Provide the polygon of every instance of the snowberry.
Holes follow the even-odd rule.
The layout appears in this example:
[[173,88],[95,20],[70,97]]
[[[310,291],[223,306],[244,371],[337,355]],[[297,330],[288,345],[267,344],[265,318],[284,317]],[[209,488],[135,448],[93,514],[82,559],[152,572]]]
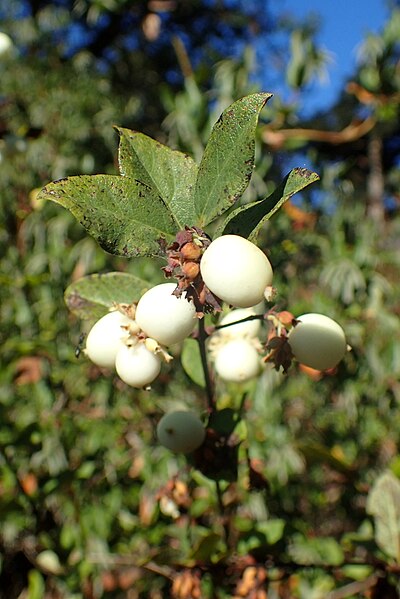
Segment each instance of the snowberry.
[[142,388],[150,385],[159,374],[161,367],[161,360],[156,354],[146,348],[145,344],[139,342],[132,346],[122,345],[119,349],[116,356],[115,366],[118,376],[128,385],[137,388]]
[[214,240],[205,251],[200,262],[201,274],[205,284],[211,292],[224,301],[236,307],[247,308],[259,303],[263,298],[266,287],[271,285],[273,273],[269,260],[257,246],[241,236],[233,235],[224,235]]
[[257,350],[250,340],[246,339],[233,339],[221,345],[216,352],[214,366],[217,373],[224,381],[243,382],[251,379],[257,376],[260,370],[260,359]]
[[218,335],[225,337],[239,338],[248,337],[252,338],[257,337],[261,326],[261,322],[260,319],[256,319],[236,324],[231,324],[257,314],[253,308],[239,308],[229,312],[223,317],[219,323],[219,325],[231,325],[218,329]]
[[205,429],[200,419],[195,413],[188,411],[175,411],[166,414],[161,418],[157,426],[157,438],[161,444],[170,450],[176,453],[189,453],[197,449],[203,443],[205,436]]
[[196,323],[194,304],[183,296],[179,298],[172,294],[176,287],[175,283],[165,283],[156,286],[150,289],[142,296],[137,305],[135,317],[136,321],[145,334],[157,340],[160,344],[168,346],[182,341],[191,334]]
[[89,359],[97,365],[101,367],[110,368],[114,368],[117,351],[129,337],[129,333],[126,327],[135,323],[125,315],[118,311],[114,311],[108,313],[97,321],[88,333],[85,352]]
[[324,315],[316,313],[308,313],[295,318],[298,322],[290,331],[288,337],[289,344],[295,358],[301,363],[317,370],[325,370],[335,367],[344,356],[346,352],[347,346],[345,334],[341,326],[336,322],[330,318]]
[[11,39],[8,35],[3,32],[0,32],[0,56],[6,55],[10,53],[12,49],[13,45],[13,43]]

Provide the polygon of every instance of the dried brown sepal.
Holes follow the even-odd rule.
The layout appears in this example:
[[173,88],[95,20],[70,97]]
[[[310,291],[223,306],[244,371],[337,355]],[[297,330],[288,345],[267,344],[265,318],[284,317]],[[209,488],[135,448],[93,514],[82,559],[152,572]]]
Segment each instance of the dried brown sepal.
[[273,301],[277,295],[277,289],[274,287],[270,285],[269,287],[268,285],[264,291],[264,296],[265,300],[269,303]]
[[221,310],[221,300],[212,294],[204,284],[200,272],[200,262],[202,255],[211,242],[210,237],[203,231],[197,227],[185,227],[185,229],[178,232],[174,240],[171,245],[165,248],[165,252],[167,259],[167,264],[163,269],[166,278],[175,278],[177,281],[177,286],[174,293],[179,298],[184,292],[188,301],[193,301],[197,312],[197,316],[201,318],[206,313],[213,312]]
[[182,265],[182,271],[186,279],[193,281],[194,281],[199,274],[200,272],[200,268],[199,263],[193,260],[186,260]]
[[289,326],[289,328],[295,324],[297,324],[297,322],[291,312],[284,310],[285,311],[281,311],[276,314],[281,324],[288,328]]
[[285,333],[283,333],[279,336],[274,336],[269,339],[266,346],[268,353],[264,358],[264,362],[271,362],[278,372],[281,366],[285,375],[292,364],[293,354]]
[[129,304],[125,303],[114,303],[111,309],[113,310],[117,310],[132,320],[136,319],[135,318],[136,310],[137,303],[132,302],[134,303]]
[[202,248],[198,244],[192,241],[186,243],[181,247],[180,251],[182,256],[184,260],[194,261],[198,261],[201,257],[202,253]]

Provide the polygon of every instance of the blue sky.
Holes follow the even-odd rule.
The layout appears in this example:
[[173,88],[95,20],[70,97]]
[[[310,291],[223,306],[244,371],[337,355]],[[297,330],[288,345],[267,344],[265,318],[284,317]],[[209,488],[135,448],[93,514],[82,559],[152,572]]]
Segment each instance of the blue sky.
[[357,59],[357,48],[368,32],[377,33],[382,29],[389,16],[389,10],[384,0],[281,0],[279,7],[279,12],[286,10],[301,18],[312,12],[321,16],[321,27],[317,42],[332,54],[332,62],[328,66],[328,72],[329,78],[326,84],[316,83],[307,98],[308,109],[312,110],[325,107],[333,103],[345,81],[354,72]]

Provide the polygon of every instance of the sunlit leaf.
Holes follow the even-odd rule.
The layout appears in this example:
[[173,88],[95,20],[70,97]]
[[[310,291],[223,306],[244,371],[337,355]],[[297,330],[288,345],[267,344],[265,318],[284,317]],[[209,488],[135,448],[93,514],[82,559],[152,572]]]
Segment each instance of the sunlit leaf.
[[96,319],[102,316],[116,303],[131,303],[138,300],[145,291],[150,288],[151,283],[128,273],[112,272],[104,274],[95,274],[84,277],[74,282],[68,286],[65,292],[65,301],[69,309],[75,314],[81,318],[86,319]]
[[379,547],[388,555],[400,563],[400,480],[390,471],[386,471],[376,480],[368,495],[366,510],[374,517],[375,525],[375,540]]
[[156,191],[142,182],[121,176],[107,175],[86,175],[66,178],[49,184],[41,190],[39,197],[51,200],[66,207],[107,252],[127,257],[138,256],[155,256],[161,254],[159,239],[171,241],[179,227],[173,218],[168,207]]
[[119,156],[119,167],[122,175],[138,180],[155,190],[169,208],[171,213],[182,230],[185,225],[191,226],[195,224],[196,218],[193,200],[193,195],[198,169],[197,165],[189,155],[172,149],[141,133],[123,128],[116,128],[120,135]]
[[245,191],[249,183],[254,168],[255,138],[256,127],[261,110],[272,94],[266,93],[256,93],[240,99],[227,108],[222,114],[214,126],[200,164],[194,195],[195,208],[198,219],[198,225],[204,227],[232,205]]
[[263,522],[258,522],[255,529],[264,534],[269,545],[272,545],[276,543],[283,537],[284,531],[286,525],[285,520],[278,518],[271,518]]
[[28,572],[28,587],[26,595],[27,599],[43,599],[45,592],[45,583],[43,578],[39,571],[33,569]]
[[295,194],[320,178],[317,174],[304,168],[294,168],[286,177],[270,196],[264,199],[241,206],[232,212],[221,226],[217,234],[233,234],[240,235],[254,241],[262,225],[273,216],[274,213],[281,208],[281,206]]

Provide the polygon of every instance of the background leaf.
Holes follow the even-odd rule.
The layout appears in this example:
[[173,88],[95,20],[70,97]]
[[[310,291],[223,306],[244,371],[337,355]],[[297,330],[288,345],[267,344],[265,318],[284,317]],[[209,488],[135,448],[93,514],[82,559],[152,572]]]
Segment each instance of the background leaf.
[[382,474],[375,482],[368,496],[366,509],[368,513],[374,516],[375,522],[375,540],[379,547],[387,554],[400,563],[400,481],[392,472],[388,471]]
[[266,93],[256,93],[245,97],[235,102],[224,111],[214,126],[200,164],[194,195],[194,199],[198,220],[198,225],[203,228],[229,207],[241,196],[248,186],[254,167],[255,141],[255,133],[259,115],[261,110],[272,94]]
[[160,247],[158,241],[161,238],[171,241],[179,228],[165,203],[153,189],[139,181],[120,176],[108,175],[84,175],[65,178],[49,184],[42,189],[38,197],[51,200],[67,208],[96,240],[103,249],[110,253],[127,257],[138,256],[155,256],[160,254]]
[[112,272],[104,274],[95,274],[84,277],[69,285],[66,290],[64,295],[67,306],[74,314],[83,319],[97,319],[104,315],[114,303],[131,303],[138,300],[145,291],[151,287],[151,283],[128,273]]
[[343,562],[344,556],[343,551],[337,540],[332,537],[308,538],[298,533],[293,535],[292,542],[289,548],[289,554],[296,563],[306,565],[325,565],[338,566]]
[[320,178],[317,174],[304,168],[295,168],[290,172],[272,194],[266,198],[240,207],[231,213],[221,227],[220,230],[223,234],[236,234],[254,240],[261,226],[288,200],[295,194]]
[[155,190],[169,208],[176,221],[183,230],[185,225],[192,226],[196,220],[193,199],[193,193],[198,169],[197,165],[189,155],[172,149],[141,133],[127,129],[116,127],[120,136],[119,155],[119,167],[122,175],[138,180]]
[[195,339],[188,338],[184,340],[181,356],[181,360],[182,366],[185,372],[190,378],[194,382],[201,387],[205,387],[204,371],[203,370],[198,343]]

